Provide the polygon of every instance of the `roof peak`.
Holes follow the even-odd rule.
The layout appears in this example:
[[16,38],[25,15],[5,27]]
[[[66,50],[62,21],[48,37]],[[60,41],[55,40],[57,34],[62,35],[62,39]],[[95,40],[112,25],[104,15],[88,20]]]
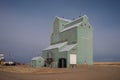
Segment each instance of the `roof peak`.
[[69,22],[73,22],[71,21],[73,20],[67,19],[63,17],[56,16],[56,19],[57,17],[60,21],[61,20]]
[[70,22],[73,22],[80,19],[84,17],[88,18],[87,15],[82,15],[84,16],[79,16],[79,17],[73,20],[67,19],[63,17],[56,16],[57,19],[58,17],[58,19]]
[[84,17],[88,18],[87,15],[82,15],[84,16],[81,16],[77,18],[72,21],[73,22],[80,19]]

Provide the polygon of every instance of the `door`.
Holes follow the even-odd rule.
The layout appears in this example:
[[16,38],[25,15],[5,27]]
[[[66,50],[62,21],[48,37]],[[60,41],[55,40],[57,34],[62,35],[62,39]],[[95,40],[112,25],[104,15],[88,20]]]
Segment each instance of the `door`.
[[76,54],[70,54],[70,64],[76,64]]
[[58,67],[61,68],[66,68],[67,66],[67,62],[65,58],[60,58],[59,60]]

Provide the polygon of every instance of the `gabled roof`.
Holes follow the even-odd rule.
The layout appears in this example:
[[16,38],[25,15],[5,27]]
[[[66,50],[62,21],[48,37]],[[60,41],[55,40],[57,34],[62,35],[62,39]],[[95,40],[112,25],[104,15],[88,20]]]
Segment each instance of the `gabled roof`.
[[33,57],[32,60],[33,60],[43,59],[45,59],[40,56],[36,56],[38,57]]
[[83,16],[82,16],[70,22],[65,25],[64,24],[65,28],[60,32],[63,32],[70,29],[74,28],[80,25],[85,17],[86,18],[88,17],[85,15]]
[[56,18],[59,18],[57,19],[61,20],[69,22],[72,22],[72,20],[67,19],[56,16]]
[[72,45],[68,45],[61,49],[60,52],[67,51],[68,51],[75,47],[77,44],[70,44]]
[[88,18],[87,15],[82,15],[84,16],[79,17],[72,21],[73,22],[74,22],[81,19],[86,17],[87,18]]
[[48,50],[52,49],[59,48],[67,44],[67,42],[62,42],[64,43],[60,43],[52,45],[51,45],[48,47],[43,50]]

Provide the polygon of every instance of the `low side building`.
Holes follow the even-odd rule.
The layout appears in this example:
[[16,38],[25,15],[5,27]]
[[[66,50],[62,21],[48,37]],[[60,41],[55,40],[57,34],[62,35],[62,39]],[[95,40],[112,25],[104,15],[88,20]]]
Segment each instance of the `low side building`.
[[5,63],[4,54],[0,53],[0,64],[4,65]]
[[32,58],[32,59],[31,63],[32,67],[37,68],[45,66],[44,65],[44,59],[40,56],[36,57]]

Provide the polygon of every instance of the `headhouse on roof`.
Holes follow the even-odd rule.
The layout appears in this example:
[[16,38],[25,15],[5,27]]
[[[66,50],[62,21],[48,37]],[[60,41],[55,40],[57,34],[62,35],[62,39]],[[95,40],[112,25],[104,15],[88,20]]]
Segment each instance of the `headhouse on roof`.
[[45,60],[47,65],[52,64],[50,63],[54,62],[56,63],[56,67],[69,67],[71,63],[72,64],[93,64],[93,31],[92,27],[89,23],[88,18],[85,14],[84,16],[80,17],[77,19],[73,20],[69,20],[64,18],[56,17],[54,21],[53,30],[53,31],[51,35],[51,42],[50,46],[49,46],[43,50],[42,56]]

